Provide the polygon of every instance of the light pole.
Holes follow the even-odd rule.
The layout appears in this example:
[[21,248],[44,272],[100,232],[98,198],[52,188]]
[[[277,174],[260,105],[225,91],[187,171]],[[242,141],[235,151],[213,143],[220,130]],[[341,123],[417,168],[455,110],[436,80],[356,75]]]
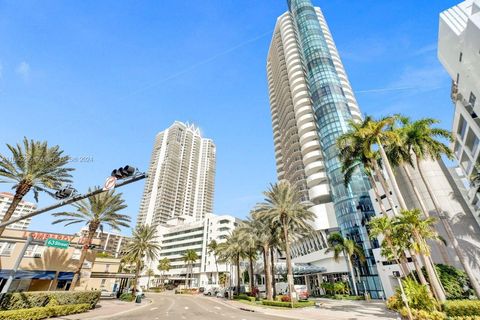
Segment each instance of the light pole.
[[401,290],[401,294],[402,300],[404,303],[406,307],[408,315],[409,320],[412,320],[413,318],[408,302],[406,295],[405,295],[399,271],[393,271],[393,276],[398,280],[399,286]]

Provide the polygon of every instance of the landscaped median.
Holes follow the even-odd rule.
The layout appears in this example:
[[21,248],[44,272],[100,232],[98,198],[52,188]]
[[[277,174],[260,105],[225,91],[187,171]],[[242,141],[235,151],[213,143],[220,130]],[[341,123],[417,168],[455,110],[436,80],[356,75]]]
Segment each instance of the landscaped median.
[[[292,304],[290,301],[286,301],[285,297],[289,296],[277,296],[278,301],[266,300],[258,300],[254,297],[249,296],[245,294],[241,294],[233,296],[233,299],[242,302],[244,302],[251,305],[262,306],[274,307],[281,308],[292,308]],[[315,305],[314,301],[307,300],[305,301],[297,301],[293,303],[293,308],[297,308],[310,307]]]
[[58,316],[62,316],[84,312],[94,308],[100,297],[100,291],[89,291],[87,292],[38,292],[10,293],[4,294],[0,296],[0,320],[38,320]]

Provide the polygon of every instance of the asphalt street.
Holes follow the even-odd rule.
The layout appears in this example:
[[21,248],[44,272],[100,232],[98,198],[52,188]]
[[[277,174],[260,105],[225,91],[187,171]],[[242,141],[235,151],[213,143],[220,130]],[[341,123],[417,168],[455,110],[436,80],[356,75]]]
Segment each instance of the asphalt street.
[[210,298],[199,296],[176,295],[154,294],[149,293],[147,297],[153,300],[151,304],[134,311],[119,315],[113,316],[107,319],[124,320],[140,319],[151,320],[188,320],[192,319],[199,320],[264,320],[287,319],[276,316],[270,316],[254,312],[245,311],[234,308],[224,304],[216,298]]

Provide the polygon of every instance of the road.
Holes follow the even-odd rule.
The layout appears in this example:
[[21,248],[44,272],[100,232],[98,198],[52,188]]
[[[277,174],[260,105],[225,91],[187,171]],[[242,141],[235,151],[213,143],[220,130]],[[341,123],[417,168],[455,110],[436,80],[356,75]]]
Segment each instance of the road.
[[152,320],[188,320],[192,319],[199,320],[268,320],[283,319],[276,316],[272,316],[264,315],[259,313],[240,310],[226,305],[217,300],[217,298],[210,298],[199,296],[176,295],[154,294],[148,293],[148,297],[154,301],[151,304],[134,311],[112,317],[106,319],[125,320],[139,319]]

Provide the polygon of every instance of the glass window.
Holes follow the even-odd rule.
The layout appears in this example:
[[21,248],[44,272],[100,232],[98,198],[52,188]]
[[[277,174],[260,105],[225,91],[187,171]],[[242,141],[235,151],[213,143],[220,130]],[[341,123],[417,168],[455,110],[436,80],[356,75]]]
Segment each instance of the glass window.
[[13,242],[0,242],[0,254],[3,255],[10,256],[12,252],[15,245],[15,243]]
[[472,107],[476,106],[475,105],[476,100],[476,96],[472,93],[474,92],[470,92],[469,102]]

